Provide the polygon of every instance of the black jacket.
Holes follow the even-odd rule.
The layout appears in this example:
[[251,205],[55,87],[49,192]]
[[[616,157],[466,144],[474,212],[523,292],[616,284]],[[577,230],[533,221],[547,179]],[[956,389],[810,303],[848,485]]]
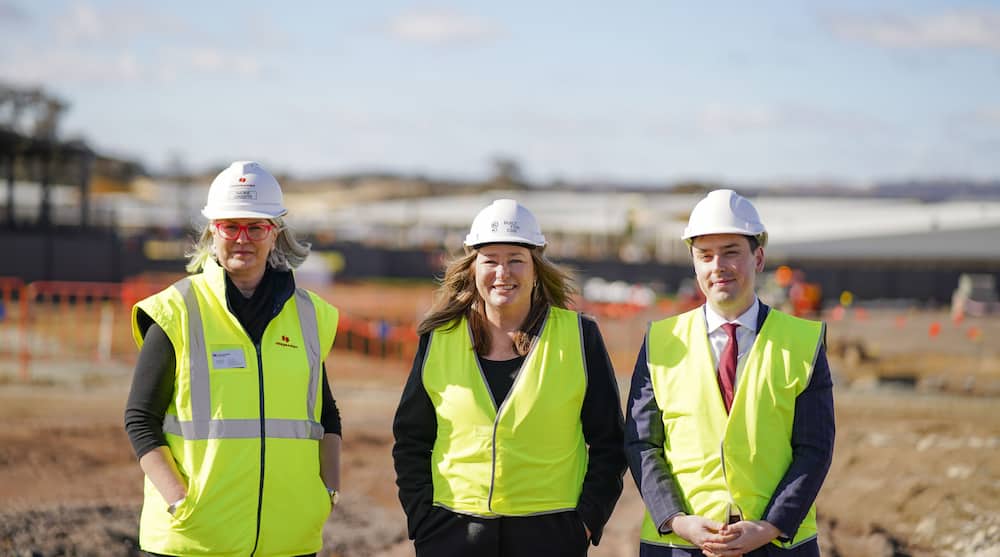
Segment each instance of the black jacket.
[[[585,316],[582,320],[584,354],[587,371],[587,388],[581,411],[581,419],[584,436],[589,448],[589,460],[577,511],[592,534],[592,541],[596,546],[623,488],[622,480],[626,464],[622,448],[623,438],[623,422],[618,388],[613,369],[597,324]],[[422,382],[422,364],[427,350],[429,335],[422,335],[410,374],[403,391],[393,424],[394,438],[393,455],[400,501],[407,516],[409,537],[413,540],[432,506],[433,496],[431,458],[437,427],[435,410]],[[504,388],[497,389],[490,383],[497,405],[501,403]],[[480,358],[486,372],[491,363]]]

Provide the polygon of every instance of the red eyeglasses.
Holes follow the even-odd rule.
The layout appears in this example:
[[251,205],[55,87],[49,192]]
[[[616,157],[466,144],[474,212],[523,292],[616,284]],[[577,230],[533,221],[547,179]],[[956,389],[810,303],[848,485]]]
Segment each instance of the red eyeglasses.
[[262,241],[267,238],[271,231],[277,228],[275,225],[265,222],[246,224],[242,224],[226,221],[212,223],[214,227],[217,230],[221,237],[227,240],[237,240],[241,235],[245,233],[247,240],[255,242]]

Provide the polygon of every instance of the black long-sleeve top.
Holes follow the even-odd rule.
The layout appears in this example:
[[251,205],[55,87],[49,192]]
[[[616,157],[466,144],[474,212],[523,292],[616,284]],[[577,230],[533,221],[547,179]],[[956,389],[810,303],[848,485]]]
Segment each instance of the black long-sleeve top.
[[[784,534],[784,541],[793,538],[818,494],[831,464],[835,436],[834,411],[831,375],[824,344],[820,348],[809,384],[797,398],[790,441],[793,453],[791,463],[775,489],[762,517]],[[627,401],[626,417],[625,448],[631,473],[654,524],[660,526],[670,518],[681,513],[690,513],[683,503],[663,450],[665,438],[662,415],[654,396],[644,343],[637,358]],[[769,307],[761,303],[758,318],[758,331],[769,313]]]
[[[587,387],[581,411],[582,430],[589,449],[589,459],[581,493],[576,509],[592,534],[592,543],[598,545],[604,528],[624,487],[622,481],[626,464],[622,449],[623,435],[623,422],[618,388],[613,369],[597,324],[586,315],[582,320],[583,349],[587,371]],[[433,506],[431,455],[437,432],[436,414],[431,400],[422,383],[422,364],[427,350],[430,333],[421,336],[410,374],[403,390],[393,424],[395,443],[392,451],[399,490],[399,497],[408,520],[408,536],[412,539]],[[480,363],[498,407],[508,394],[524,357],[498,362],[479,357]]]
[[[162,429],[163,418],[173,398],[176,367],[176,357],[173,345],[163,329],[141,310],[138,315],[138,324],[144,340],[134,372],[133,380],[125,411],[125,428],[137,458],[156,448],[167,444]],[[235,315],[253,342],[258,344],[268,324],[296,291],[292,272],[272,270],[269,266],[251,298],[245,298],[226,275],[226,294],[228,310]],[[324,363],[322,377],[322,407],[320,420],[326,433],[341,434],[341,422],[339,412],[329,386]]]

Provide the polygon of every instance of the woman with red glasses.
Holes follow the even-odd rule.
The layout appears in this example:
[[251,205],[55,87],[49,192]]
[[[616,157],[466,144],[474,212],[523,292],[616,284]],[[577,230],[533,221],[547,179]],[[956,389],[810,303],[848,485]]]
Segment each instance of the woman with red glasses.
[[298,241],[283,219],[286,212],[279,183],[256,162],[240,161],[223,170],[212,183],[202,214],[209,219],[188,259],[189,276],[133,307],[132,330],[140,352],[125,414],[125,427],[146,478],[139,540],[141,548],[150,555],[313,555],[322,548],[322,528],[336,500],[340,473],[341,422],[329,387],[324,362],[333,344],[339,312],[312,292],[296,287],[293,272],[309,254],[309,244]]

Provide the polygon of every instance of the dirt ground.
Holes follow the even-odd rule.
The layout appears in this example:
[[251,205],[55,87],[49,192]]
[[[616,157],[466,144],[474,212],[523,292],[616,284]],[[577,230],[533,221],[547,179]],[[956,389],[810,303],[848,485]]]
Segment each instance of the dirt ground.
[[[1000,557],[1000,366],[996,349],[966,333],[971,325],[981,327],[983,339],[1000,331],[996,318],[953,323],[942,313],[908,313],[903,324],[897,312],[874,312],[861,320],[830,321],[831,361],[836,377],[837,444],[833,466],[818,503],[823,554],[829,556],[957,556]],[[130,376],[129,364],[105,365],[96,371],[73,361],[45,363],[72,371],[27,384],[9,376],[0,385],[0,556],[136,556],[137,524],[142,478],[121,425]],[[344,421],[343,498],[326,525],[324,556],[412,556],[396,494],[391,464],[391,419],[410,362],[374,359],[335,350],[328,363],[332,386]],[[380,286],[373,289],[342,284],[328,295],[345,313],[410,320],[429,305],[428,289]],[[624,491],[601,544],[589,553],[599,557],[636,555],[643,506],[628,475]],[[622,321],[600,320],[625,395],[634,357],[649,313]],[[943,321],[940,334],[928,338],[928,326]]]

